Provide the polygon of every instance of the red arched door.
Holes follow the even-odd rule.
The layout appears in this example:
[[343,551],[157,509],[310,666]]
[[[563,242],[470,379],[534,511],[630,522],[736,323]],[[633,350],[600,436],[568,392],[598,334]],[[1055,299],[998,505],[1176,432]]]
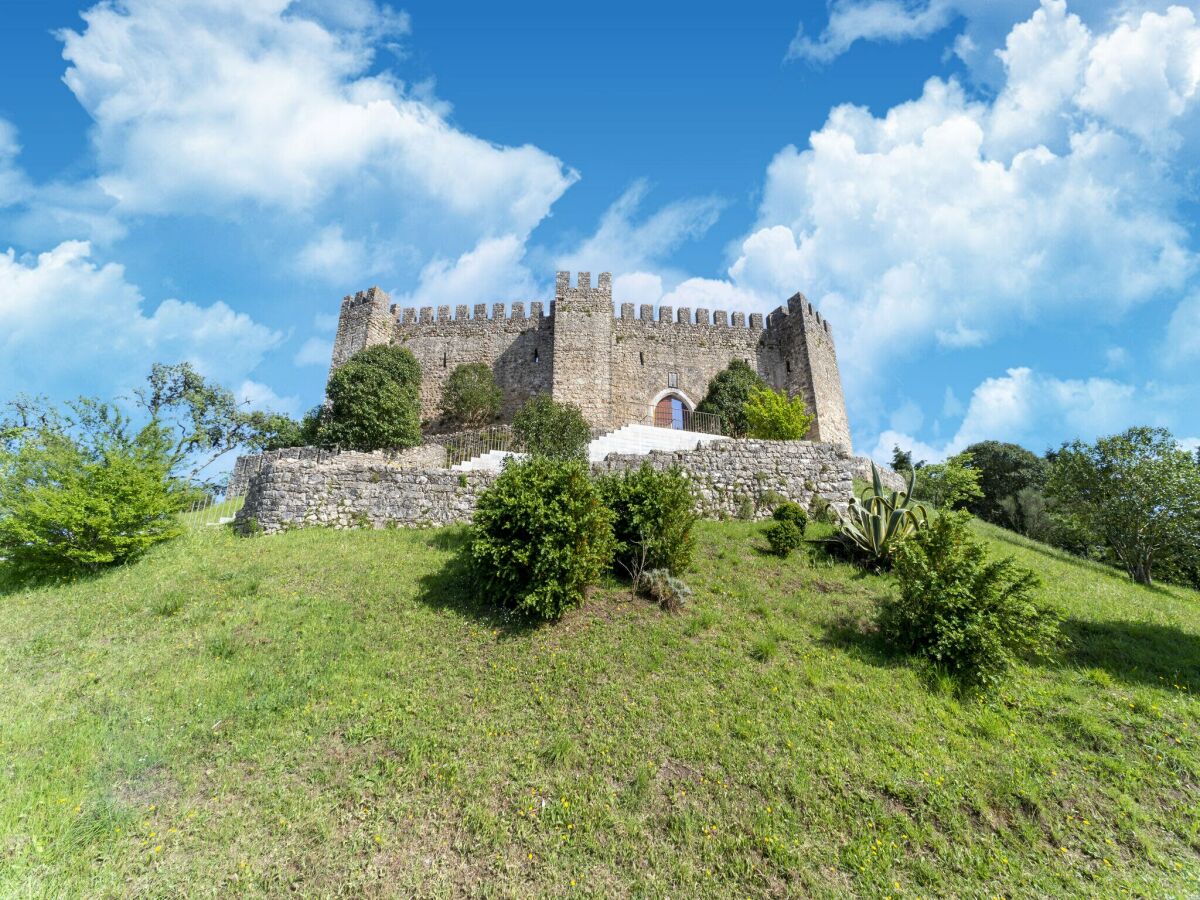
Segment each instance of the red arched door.
[[680,429],[684,428],[684,418],[688,410],[687,406],[681,398],[675,395],[666,395],[654,407],[653,424],[657,427]]

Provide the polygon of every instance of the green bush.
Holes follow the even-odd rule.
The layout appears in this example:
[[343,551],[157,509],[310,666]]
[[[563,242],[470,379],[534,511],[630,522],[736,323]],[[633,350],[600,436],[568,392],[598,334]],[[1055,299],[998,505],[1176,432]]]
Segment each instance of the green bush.
[[805,509],[797,503],[785,500],[774,507],[772,517],[777,521],[790,521],[795,524],[803,536],[808,524],[808,515]]
[[443,389],[442,404],[443,415],[447,420],[461,425],[478,426],[496,419],[499,414],[503,395],[495,380],[491,367],[482,363],[460,364],[452,371]]
[[614,533],[616,541],[615,562],[634,580],[643,569],[662,569],[678,575],[690,567],[695,549],[694,525],[696,521],[695,503],[688,480],[678,468],[658,472],[646,462],[637,470],[598,479],[598,485],[605,502],[614,514]]
[[553,620],[582,603],[587,588],[611,562],[614,547],[611,512],[604,504],[582,460],[563,461],[536,457],[507,466],[494,484],[480,495],[472,526],[470,548],[472,567],[485,595],[532,617]]
[[1054,647],[1058,634],[1058,615],[1035,602],[1034,592],[1038,582],[1033,573],[1015,565],[1011,559],[989,560],[985,548],[967,529],[967,512],[941,514],[897,547],[894,566],[900,594],[880,602],[879,631],[905,649],[915,651],[951,673],[964,686],[990,688],[999,683],[1019,655],[1047,656]]
[[657,602],[665,612],[678,612],[690,601],[692,594],[690,587],[683,581],[664,569],[650,569],[642,572],[638,579],[638,589]]
[[74,416],[70,424],[53,416],[38,426],[13,431],[0,451],[0,563],[19,578],[72,577],[133,560],[155,544],[182,533],[178,512],[194,496],[182,481],[172,477],[172,443],[165,429],[153,424],[131,433],[126,419],[108,405],[84,401],[71,407]]
[[789,519],[774,521],[765,530],[765,535],[772,552],[782,557],[786,557],[793,551],[799,548],[803,542],[803,533],[794,521]]
[[720,418],[723,434],[734,437],[745,437],[749,429],[745,408],[753,392],[767,387],[765,382],[744,360],[736,359],[711,381],[706,395],[697,408],[697,412],[715,414]]
[[554,401],[548,394],[539,394],[529,399],[514,417],[513,430],[531,455],[563,460],[570,459],[584,459],[590,439],[590,428],[578,407],[572,404]]
[[752,390],[743,408],[748,437],[775,440],[802,440],[807,437],[815,416],[809,413],[802,397],[798,396],[789,399],[785,393],[763,387]]
[[321,445],[366,451],[412,447],[421,444],[419,392],[421,377],[420,367],[410,351],[394,345],[377,345],[358,352],[332,374],[327,387],[328,411],[319,428],[318,438]]

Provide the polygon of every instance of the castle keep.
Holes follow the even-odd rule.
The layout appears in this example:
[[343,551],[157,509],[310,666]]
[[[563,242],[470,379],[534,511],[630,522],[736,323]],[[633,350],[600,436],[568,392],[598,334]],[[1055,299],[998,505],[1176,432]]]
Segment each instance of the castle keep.
[[850,449],[850,436],[831,328],[799,292],[768,315],[718,311],[660,306],[656,319],[653,306],[622,303],[615,315],[610,273],[602,273],[594,287],[589,273],[579,273],[574,287],[567,272],[558,272],[554,299],[548,311],[542,301],[515,302],[506,316],[504,303],[475,304],[472,312],[467,305],[433,307],[400,309],[376,286],[342,301],[331,372],[360,350],[376,344],[393,343],[409,348],[422,367],[422,420],[431,421],[439,417],[442,389],[449,374],[461,363],[486,363],[504,392],[503,416],[508,420],[531,395],[548,392],[557,400],[577,404],[593,427],[608,429],[650,420],[657,409],[692,409],[704,398],[710,381],[734,359],[745,359],[773,388],[803,397],[816,418],[810,438]]

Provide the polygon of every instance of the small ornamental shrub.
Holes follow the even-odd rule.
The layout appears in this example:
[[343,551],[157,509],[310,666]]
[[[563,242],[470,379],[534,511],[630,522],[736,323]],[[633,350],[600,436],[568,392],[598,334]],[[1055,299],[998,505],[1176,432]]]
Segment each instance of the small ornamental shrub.
[[894,566],[900,593],[880,603],[879,631],[905,649],[919,653],[969,687],[991,688],[998,684],[1019,656],[1047,656],[1056,644],[1058,615],[1035,602],[1034,592],[1038,583],[1034,574],[1015,565],[1011,559],[990,560],[982,543],[973,537],[967,527],[968,513],[943,513],[898,546]]
[[785,558],[794,550],[798,549],[803,544],[803,533],[793,520],[787,519],[772,522],[765,530],[766,539],[773,553]]
[[681,579],[674,576],[665,569],[648,569],[641,573],[638,580],[638,588],[657,603],[666,612],[678,612],[690,601],[692,594],[690,587]]
[[572,459],[584,459],[591,435],[590,428],[576,405],[554,401],[548,394],[539,394],[529,399],[517,413],[513,421],[513,430],[531,455],[563,460]]
[[442,410],[445,418],[453,423],[470,426],[478,426],[494,420],[499,415],[503,394],[494,377],[491,367],[482,363],[460,364],[452,371],[443,389]]
[[785,392],[778,392],[768,387],[753,389],[743,407],[748,436],[752,438],[778,440],[802,440],[807,437],[815,416],[809,413],[802,397],[798,396],[789,399]]
[[491,487],[480,495],[471,530],[470,551],[473,571],[484,595],[534,618],[554,620],[583,602],[586,590],[610,564],[613,555],[612,514],[604,504],[582,461],[560,461],[536,457],[507,466]]
[[804,508],[795,502],[785,500],[774,507],[772,515],[776,521],[790,521],[796,525],[802,537],[808,523],[808,515]]
[[678,468],[658,472],[646,462],[637,470],[599,479],[598,485],[605,502],[614,513],[615,561],[618,567],[636,581],[639,572],[645,569],[662,569],[674,574],[683,573],[692,563],[696,543],[693,529],[696,521],[695,504],[688,480]]
[[319,426],[318,440],[321,445],[367,451],[411,447],[421,444],[419,409],[420,366],[409,350],[393,345],[377,345],[358,352],[331,375],[327,388],[329,407]]

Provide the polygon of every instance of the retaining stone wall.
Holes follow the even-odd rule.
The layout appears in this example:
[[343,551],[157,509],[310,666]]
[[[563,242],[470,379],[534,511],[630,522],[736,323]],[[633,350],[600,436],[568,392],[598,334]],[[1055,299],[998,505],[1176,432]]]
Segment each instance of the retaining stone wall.
[[[470,521],[479,493],[495,480],[494,473],[404,468],[380,454],[345,453],[319,458],[314,454],[264,459],[259,470],[250,477],[246,502],[238,516],[239,528],[256,527],[267,533],[317,524],[336,528],[441,525]],[[614,473],[636,468],[646,462],[661,470],[678,464],[693,483],[699,513],[706,518],[736,517],[749,499],[755,519],[769,516],[768,496],[773,492],[809,508],[818,494],[837,508],[844,508],[851,494],[854,460],[847,452],[833,445],[805,442],[733,440],[717,442],[696,450],[631,455],[611,454],[605,461],[592,465],[595,473]]]
[[[319,462],[345,454],[341,451],[312,447],[295,447],[241,456],[235,462],[225,493],[226,499],[245,495],[249,488],[251,479],[261,471],[266,464],[281,460],[308,460]],[[444,465],[446,456],[445,447],[435,442],[399,451],[368,453],[353,452],[348,454],[356,458],[368,457],[386,466],[412,468],[436,468]]]

